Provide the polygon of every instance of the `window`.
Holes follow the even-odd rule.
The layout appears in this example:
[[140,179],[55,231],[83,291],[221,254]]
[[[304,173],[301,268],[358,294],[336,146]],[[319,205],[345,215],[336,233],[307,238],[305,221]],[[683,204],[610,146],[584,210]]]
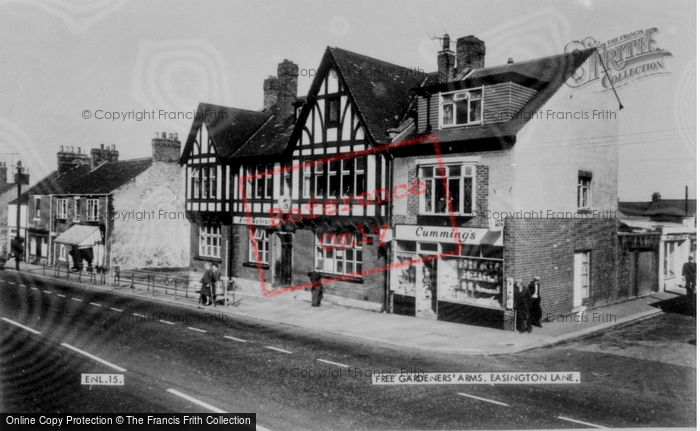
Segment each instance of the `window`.
[[249,255],[248,260],[252,263],[269,264],[269,235],[265,229],[266,228],[255,228],[254,234],[254,238],[257,248],[257,258],[255,254],[256,248],[253,246],[252,239],[249,245]]
[[292,182],[292,172],[291,165],[285,165],[286,170],[282,173],[283,179],[283,191],[282,195],[291,198]]
[[200,197],[201,187],[200,168],[192,168],[190,176],[191,180],[191,199],[199,199]]
[[577,206],[579,210],[589,210],[591,197],[590,195],[591,191],[591,183],[592,175],[587,172],[579,171],[578,185],[577,202]]
[[274,176],[271,174],[266,174],[266,172],[271,172],[273,169],[273,165],[268,165],[264,166],[258,166],[256,170],[257,170],[257,176],[255,180],[256,185],[255,198],[269,198],[273,197],[273,192]]
[[316,247],[316,270],[324,273],[335,274],[356,274],[362,272],[362,249],[361,234],[359,233],[347,233],[333,234],[329,233],[321,234],[317,234]]
[[99,208],[99,200],[97,199],[87,199],[87,221],[96,221],[98,220]]
[[209,190],[210,185],[209,176],[209,167],[205,167],[200,170],[201,176],[201,198],[205,199],[209,197],[210,193],[210,188]]
[[201,175],[201,186],[202,188],[201,193],[201,197],[205,199],[210,198],[215,198],[217,191],[216,184],[217,178],[216,171],[216,167],[213,166],[209,167],[204,167],[200,169]]
[[40,218],[41,214],[41,198],[39,197],[35,197],[34,201],[35,205],[35,218]]
[[74,221],[80,221],[81,214],[80,213],[81,208],[80,207],[80,198],[75,196],[74,201]]
[[306,198],[310,198],[311,196],[311,164],[306,164],[305,162],[303,169],[304,176],[303,189],[303,197]]
[[66,260],[67,256],[66,250],[66,246],[62,244],[60,244],[59,247],[59,259],[62,260]]
[[582,298],[589,298],[590,271],[590,264],[589,266],[590,258],[590,252],[581,253],[581,294]]
[[211,198],[215,198],[217,193],[217,168],[215,167],[210,167],[209,170],[209,197]]
[[453,126],[475,124],[480,124],[482,120],[482,110],[483,106],[482,99],[482,89],[474,89],[470,90],[441,95],[441,120],[440,124],[444,126]]
[[467,215],[472,213],[474,206],[474,182],[476,165],[448,165],[441,167],[434,165],[423,165],[418,167],[418,177],[425,184],[426,192],[420,195],[419,214],[448,214],[453,213]]
[[199,255],[205,257],[220,258],[221,256],[220,252],[221,248],[221,227],[218,225],[204,225],[200,227]]
[[57,217],[60,219],[66,219],[67,215],[68,199],[58,199],[57,202]]
[[326,127],[338,127],[340,120],[340,101],[339,97],[329,97],[327,100],[327,114],[326,116],[327,120]]
[[314,196],[320,198],[324,197],[325,190],[324,177],[324,165],[321,161],[314,164]]
[[343,197],[352,196],[356,196],[365,191],[365,160],[362,156],[358,158],[348,159],[343,159],[341,162],[341,188]]
[[328,196],[333,198],[338,196],[340,185],[339,169],[340,161],[329,161],[328,164]]

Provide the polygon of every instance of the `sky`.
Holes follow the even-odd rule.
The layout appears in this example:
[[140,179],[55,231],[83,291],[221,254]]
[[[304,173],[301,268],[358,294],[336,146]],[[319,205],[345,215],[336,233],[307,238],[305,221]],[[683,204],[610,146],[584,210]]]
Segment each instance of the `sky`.
[[[263,79],[276,74],[277,64],[286,58],[295,62],[308,74],[299,78],[299,95],[305,95],[313,78],[308,76],[319,64],[327,46],[337,47],[429,73],[437,69],[438,36],[448,33],[453,39],[472,34],[486,42],[486,66],[503,64],[511,57],[515,62],[563,53],[568,43],[592,38],[602,43],[639,30],[655,28],[655,46],[666,50],[664,73],[641,79],[617,89],[624,108],[618,115],[620,137],[606,138],[619,143],[619,200],[650,200],[652,192],[660,192],[663,198],[683,199],[687,185],[691,199],[697,196],[697,156],[696,133],[697,93],[697,14],[695,1],[583,0],[417,1],[268,1],[96,0],[0,0],[0,160],[10,166],[18,160],[29,170],[32,184],[56,168],[56,153],[61,145],[79,147],[85,151],[103,144],[116,146],[121,160],[151,156],[151,140],[157,132],[178,133],[183,142],[193,121],[162,118],[161,111],[183,116],[195,110],[199,102],[256,110],[263,106]],[[131,114],[126,120],[109,118],[112,112]],[[588,85],[587,91],[603,90],[599,82]],[[135,116],[144,112],[155,114],[137,121]]]

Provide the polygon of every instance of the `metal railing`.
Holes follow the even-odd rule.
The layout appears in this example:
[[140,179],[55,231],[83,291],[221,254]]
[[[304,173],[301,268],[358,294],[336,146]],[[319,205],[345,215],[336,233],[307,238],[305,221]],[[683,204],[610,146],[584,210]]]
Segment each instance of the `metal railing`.
[[[84,267],[80,269],[76,269],[71,267],[70,263],[66,262],[57,262],[53,267],[55,278],[63,278],[62,273],[65,273],[65,277],[67,280],[71,278],[78,281],[78,282],[87,281],[94,283],[107,284],[109,269],[108,267]],[[47,265],[46,263],[42,263],[43,275],[46,275]]]

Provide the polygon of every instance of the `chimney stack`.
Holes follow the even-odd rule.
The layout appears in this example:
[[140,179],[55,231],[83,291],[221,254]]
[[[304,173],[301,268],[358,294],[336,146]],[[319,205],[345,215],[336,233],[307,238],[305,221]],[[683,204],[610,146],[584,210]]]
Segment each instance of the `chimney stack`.
[[468,69],[467,73],[472,70],[484,68],[485,60],[485,43],[473,35],[471,35],[457,39],[456,58],[456,74],[461,74],[465,72],[465,69]]
[[279,85],[278,78],[274,76],[270,76],[264,80],[264,110],[269,111],[277,102],[279,90]]
[[4,185],[8,183],[7,175],[8,171],[8,169],[5,162],[0,162],[0,185]]
[[80,152],[76,153],[73,152],[73,147],[69,146],[60,146],[57,155],[57,169],[59,174],[64,173],[73,168],[79,165],[89,165],[91,161],[90,157],[86,154]]
[[118,162],[119,153],[113,145],[111,150],[109,144],[105,149],[105,144],[100,144],[100,148],[95,148],[91,150],[91,162],[92,170],[107,162]]
[[297,64],[290,60],[284,59],[284,61],[278,64],[278,73],[277,84],[278,88],[277,107],[279,114],[283,119],[293,115],[295,111],[294,104],[297,98],[298,83],[299,69]]
[[659,202],[661,200],[661,196],[659,192],[654,192],[652,195],[652,202]]
[[450,82],[454,80],[455,70],[454,72],[455,57],[454,52],[450,50],[450,38],[448,34],[445,34],[442,40],[442,50],[438,54],[438,78],[440,83]]
[[153,162],[179,162],[180,156],[180,148],[181,144],[177,137],[177,134],[169,133],[169,139],[164,131],[159,139],[159,133],[156,133],[156,138],[152,139],[153,157]]

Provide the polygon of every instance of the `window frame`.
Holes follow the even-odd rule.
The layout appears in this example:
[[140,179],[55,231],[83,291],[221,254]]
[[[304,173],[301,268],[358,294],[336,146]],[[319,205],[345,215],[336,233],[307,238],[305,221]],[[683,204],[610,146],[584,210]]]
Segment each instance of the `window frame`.
[[99,220],[99,198],[87,198],[87,214],[86,221],[95,222]]
[[[317,232],[315,236],[315,247],[314,268],[321,273],[336,275],[342,275],[361,274],[363,263],[363,246],[361,236],[361,232],[347,232],[339,233]],[[333,249],[329,251],[321,247],[321,239],[324,238],[324,246],[327,248],[333,245]],[[348,245],[344,239],[351,235],[353,243]],[[351,265],[352,270],[348,271],[348,265]],[[351,259],[347,258],[350,251]],[[337,245],[341,240],[343,244]],[[329,242],[329,238],[335,239]],[[338,270],[338,264],[340,264],[340,270]],[[356,275],[355,278],[362,278]]]
[[[341,111],[340,107],[341,103],[341,99],[340,94],[329,96],[325,98],[325,108],[326,128],[335,128],[339,127],[341,121],[340,120]],[[332,114],[335,114],[335,119],[332,119]]]
[[[258,264],[258,262],[262,265],[269,265],[270,247],[270,236],[266,229],[262,227],[255,227],[251,226],[250,229],[253,230],[252,235],[249,236],[248,253],[248,262],[252,264]],[[256,257],[254,253],[255,251],[255,247],[253,247],[253,238],[255,239],[257,246],[257,250],[258,256]]]
[[39,219],[41,216],[41,197],[35,197],[34,200],[35,212],[34,217],[35,219]]
[[[418,215],[443,216],[448,216],[452,214],[463,216],[473,216],[475,212],[476,201],[477,163],[445,163],[441,165],[445,175],[439,175],[440,165],[432,163],[416,164],[417,174],[417,179],[423,183],[426,188],[426,192],[419,195]],[[452,212],[450,212],[446,204],[444,212],[436,212],[436,194],[438,187],[442,188],[443,178],[446,180],[449,191],[450,181],[459,180],[458,202],[459,208],[451,208]],[[470,192],[469,212],[465,207],[466,202],[465,195],[465,185],[468,178],[470,180],[471,194]],[[423,168],[432,168],[432,177],[427,177],[423,176]],[[460,173],[454,176],[450,176],[450,168],[460,167]],[[426,202],[427,196],[431,196],[431,210],[426,210]],[[447,199],[451,194],[447,191],[443,191],[447,203]],[[469,167],[470,173],[466,173]]]
[[[584,252],[580,252],[582,256],[581,265],[581,298],[586,299],[590,297],[590,277],[591,273],[590,268],[591,251],[586,251]],[[584,276],[586,281],[584,284]]]
[[[592,176],[584,175],[579,174],[578,178],[577,189],[577,210],[582,211],[591,211],[592,189]],[[585,200],[585,205],[581,205],[583,200]]]
[[[438,123],[440,129],[445,128],[459,127],[479,125],[483,124],[484,100],[484,86],[482,86],[441,93],[439,95]],[[471,117],[472,109],[470,103],[474,101],[480,101],[479,106],[479,119],[475,121],[469,121],[465,123],[457,123],[457,114],[458,110],[457,103],[466,103],[468,108],[466,116]],[[464,99],[454,100],[457,95],[474,93],[478,91],[480,93],[478,98],[469,97]],[[445,106],[452,106],[451,112],[452,120],[450,123],[445,123]],[[452,96],[451,100],[446,103],[445,98]]]
[[79,222],[81,217],[80,210],[81,197],[74,197],[74,212],[73,221],[75,222]]
[[[339,185],[341,197],[348,197],[352,196],[356,197],[361,193],[366,192],[367,185],[366,182],[366,172],[367,162],[365,158],[361,157],[355,158],[345,158],[340,161],[339,174]],[[352,185],[351,193],[346,193],[347,188],[344,179],[348,176]],[[362,177],[362,190],[358,190],[360,189],[358,178]],[[346,162],[351,163],[353,163],[346,170]],[[364,165],[358,166],[360,159]]]
[[[209,258],[221,259],[222,236],[221,233],[221,225],[213,224],[204,224],[199,226],[199,256]],[[210,239],[210,244],[206,243],[207,239]]]
[[61,198],[57,199],[57,218],[59,219],[66,220],[68,217],[68,199],[66,198]]

